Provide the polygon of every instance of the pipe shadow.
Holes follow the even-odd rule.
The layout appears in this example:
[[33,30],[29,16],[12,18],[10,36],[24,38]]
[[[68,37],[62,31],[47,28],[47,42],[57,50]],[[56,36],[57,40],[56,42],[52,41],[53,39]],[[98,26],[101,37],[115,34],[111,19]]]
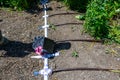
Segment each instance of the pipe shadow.
[[5,45],[1,46],[0,45],[0,50],[4,50],[5,52],[5,53],[1,55],[3,56],[0,56],[1,57],[24,57],[32,52],[34,52],[34,50],[32,48],[32,43],[24,43],[17,41],[9,41],[9,43]]
[[104,41],[105,40],[101,40],[87,39],[68,39],[70,40],[66,40],[56,41],[55,49],[55,53],[57,51],[63,50],[67,50],[71,48],[71,42],[70,44],[71,41],[76,42],[80,41],[85,42],[93,42],[102,43],[103,45]]

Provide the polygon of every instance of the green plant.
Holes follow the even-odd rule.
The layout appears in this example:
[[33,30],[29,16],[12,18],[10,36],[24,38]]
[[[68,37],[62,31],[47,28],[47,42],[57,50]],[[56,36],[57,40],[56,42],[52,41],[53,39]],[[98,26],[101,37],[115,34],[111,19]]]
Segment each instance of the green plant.
[[85,20],[85,14],[81,15],[79,15],[75,16],[76,19],[81,20]]
[[37,1],[38,3],[38,0],[34,1],[35,0],[0,0],[0,6],[3,7],[9,7],[15,10],[22,10],[30,8],[33,4],[34,6]]
[[[85,19],[84,27],[86,31],[87,32],[91,35],[97,39],[110,39],[115,41],[120,42],[120,29],[118,25],[118,22],[116,25],[110,24],[114,22],[113,21],[114,16],[118,15],[119,14],[119,10],[118,9],[120,8],[120,4],[119,6],[120,1],[118,0],[92,0],[90,4],[88,5]],[[118,11],[116,12],[117,9]]]
[[50,24],[50,28],[54,30],[56,30],[56,26],[54,24]]
[[72,54],[72,57],[79,57],[78,52],[74,51]]
[[70,9],[75,10],[82,12],[85,12],[86,11],[86,7],[88,3],[90,0],[60,0],[63,1]]
[[108,35],[110,39],[118,43],[120,43],[120,26],[118,27],[112,27],[110,30],[109,35]]
[[71,30],[72,32],[76,31],[77,27],[75,26],[71,26]]
[[106,49],[105,53],[107,54],[111,54],[113,56],[118,56],[118,52],[112,48],[107,48],[109,49]]

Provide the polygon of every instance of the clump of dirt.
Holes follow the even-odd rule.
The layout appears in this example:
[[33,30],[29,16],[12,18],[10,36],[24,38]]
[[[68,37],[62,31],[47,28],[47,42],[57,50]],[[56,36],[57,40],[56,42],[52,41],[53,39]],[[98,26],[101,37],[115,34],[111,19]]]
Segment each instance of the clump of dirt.
[[[78,13],[67,9],[62,3],[54,1],[51,1],[48,5],[53,9],[46,12],[49,14],[48,22],[53,26],[49,29],[48,36],[48,37],[56,41],[61,41],[66,40],[71,43],[71,48],[67,50],[64,50],[60,51],[60,56],[53,59],[49,60],[50,68],[55,69],[74,68],[78,67],[95,68],[113,68],[117,69],[120,65],[119,60],[120,45],[112,45],[108,46],[101,44],[103,43],[91,42],[85,42],[88,40],[94,39],[89,36],[90,35],[84,34],[86,33],[82,34],[83,26],[83,21],[78,21],[75,17]],[[35,36],[44,36],[44,31],[42,30],[38,30],[38,26],[44,25],[44,21],[42,17],[44,13],[40,8],[40,11],[36,11],[35,13],[28,11],[19,12],[0,9],[0,28],[2,31],[4,36],[8,38],[11,42],[5,46],[1,46],[0,49],[0,80],[36,80],[40,79],[43,80],[42,76],[41,75],[37,76],[38,77],[33,76],[33,71],[39,70],[43,68],[43,60],[41,60],[31,59],[30,57],[34,55],[34,51],[32,48],[32,43]],[[72,71],[70,72],[64,72],[56,73],[51,76],[50,75],[50,80],[119,80],[120,78],[118,73],[107,72],[99,71]],[[73,56],[73,55],[75,51],[78,56],[78,57]],[[69,41],[72,39],[77,40],[79,39],[79,41]],[[107,50],[110,54],[105,54]],[[118,55],[115,58],[114,55]]]

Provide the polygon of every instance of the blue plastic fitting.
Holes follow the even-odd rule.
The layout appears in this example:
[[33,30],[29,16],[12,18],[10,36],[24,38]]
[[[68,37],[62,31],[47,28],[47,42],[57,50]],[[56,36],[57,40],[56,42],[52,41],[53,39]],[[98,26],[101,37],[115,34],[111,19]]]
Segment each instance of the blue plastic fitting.
[[34,71],[33,74],[34,76],[38,76],[39,74],[39,72],[38,71]]
[[45,54],[44,57],[46,58],[50,58],[55,57],[55,54]]

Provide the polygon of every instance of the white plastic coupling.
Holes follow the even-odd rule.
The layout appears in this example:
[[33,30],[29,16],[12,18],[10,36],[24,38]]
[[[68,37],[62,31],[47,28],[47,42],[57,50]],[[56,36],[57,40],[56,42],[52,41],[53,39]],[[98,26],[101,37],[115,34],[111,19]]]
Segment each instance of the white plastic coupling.
[[39,29],[49,28],[49,25],[44,25],[46,26],[40,26]]
[[52,74],[52,69],[46,68],[41,70],[40,71],[39,73],[44,76],[47,76]]
[[34,74],[33,72],[34,76],[43,75],[46,79],[44,80],[48,80],[48,76],[52,74],[52,69],[46,68],[43,69],[39,71],[35,71]]
[[50,26],[48,25],[44,25],[46,26],[42,26],[42,28],[48,28]]
[[56,57],[60,55],[60,54],[61,53],[57,52],[53,55]]
[[44,15],[43,18],[45,18],[49,16],[50,15]]

